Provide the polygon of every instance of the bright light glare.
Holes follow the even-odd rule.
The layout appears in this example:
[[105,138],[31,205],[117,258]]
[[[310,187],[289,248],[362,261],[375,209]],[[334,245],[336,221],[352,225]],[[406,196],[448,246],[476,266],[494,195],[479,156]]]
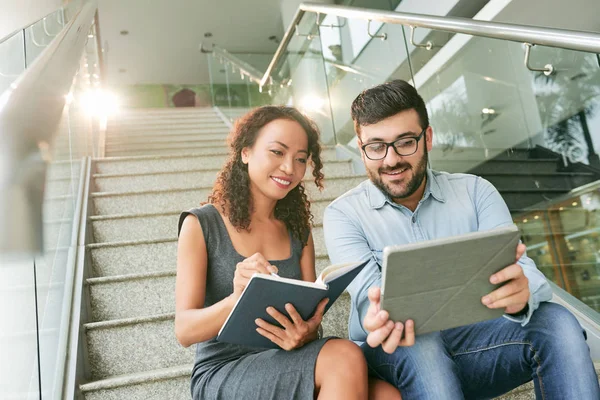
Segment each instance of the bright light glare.
[[84,93],[80,98],[80,102],[85,111],[90,115],[100,117],[107,117],[116,114],[120,107],[118,96],[100,89],[96,89],[94,90],[90,90]]
[[325,100],[322,98],[316,96],[310,95],[308,95],[303,98],[300,103],[300,108],[307,112],[314,111],[321,111],[325,104]]

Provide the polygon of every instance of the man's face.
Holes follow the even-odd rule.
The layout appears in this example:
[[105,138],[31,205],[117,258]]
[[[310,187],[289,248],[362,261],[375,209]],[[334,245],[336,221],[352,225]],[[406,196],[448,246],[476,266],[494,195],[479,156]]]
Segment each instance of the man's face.
[[[401,156],[396,153],[392,147],[388,148],[386,156],[380,160],[372,160],[366,157],[362,150],[361,155],[369,177],[376,186],[393,199],[407,199],[416,193],[424,183],[426,175],[428,157],[427,152],[431,150],[432,142],[432,127],[427,127],[424,134],[417,143],[417,150],[413,155]],[[418,114],[413,108],[401,112],[372,125],[362,126],[359,138],[359,148],[368,143],[381,142],[392,142],[404,138],[417,137],[424,129],[420,125]]]

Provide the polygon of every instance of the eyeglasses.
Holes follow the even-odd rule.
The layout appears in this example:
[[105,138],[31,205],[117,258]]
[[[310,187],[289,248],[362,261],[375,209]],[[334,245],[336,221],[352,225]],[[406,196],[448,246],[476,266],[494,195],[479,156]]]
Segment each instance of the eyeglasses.
[[414,154],[418,149],[418,143],[425,132],[427,128],[424,128],[418,136],[403,137],[393,142],[373,142],[361,146],[361,148],[367,158],[371,160],[379,160],[384,159],[387,155],[389,147],[392,147],[398,156],[408,156]]

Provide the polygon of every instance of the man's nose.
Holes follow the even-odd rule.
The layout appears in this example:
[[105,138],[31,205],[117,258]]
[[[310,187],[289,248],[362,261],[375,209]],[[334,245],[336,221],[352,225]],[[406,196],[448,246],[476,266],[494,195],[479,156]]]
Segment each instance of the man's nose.
[[396,152],[393,146],[389,146],[387,150],[387,153],[383,160],[383,163],[388,166],[393,166],[397,165],[401,160],[402,162],[402,156],[399,156]]

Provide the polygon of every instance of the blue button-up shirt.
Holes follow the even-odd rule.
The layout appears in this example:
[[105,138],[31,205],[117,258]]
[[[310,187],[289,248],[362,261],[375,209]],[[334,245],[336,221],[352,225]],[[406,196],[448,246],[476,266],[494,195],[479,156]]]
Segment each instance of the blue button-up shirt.
[[[324,236],[331,263],[351,262],[359,260],[369,260],[368,264],[347,289],[352,297],[349,325],[349,337],[358,342],[366,341],[367,333],[361,324],[369,307],[368,290],[371,286],[381,286],[382,249],[386,246],[403,244],[486,230],[513,224],[510,213],[502,197],[492,184],[480,177],[467,174],[451,174],[428,170],[424,195],[414,212],[403,206],[395,203],[369,180],[363,182],[334,201],[326,209],[324,215]],[[524,254],[518,262],[529,281],[530,296],[528,314],[518,317],[504,316],[525,326],[541,302],[550,300],[552,292],[547,280],[536,267],[534,262]]]

